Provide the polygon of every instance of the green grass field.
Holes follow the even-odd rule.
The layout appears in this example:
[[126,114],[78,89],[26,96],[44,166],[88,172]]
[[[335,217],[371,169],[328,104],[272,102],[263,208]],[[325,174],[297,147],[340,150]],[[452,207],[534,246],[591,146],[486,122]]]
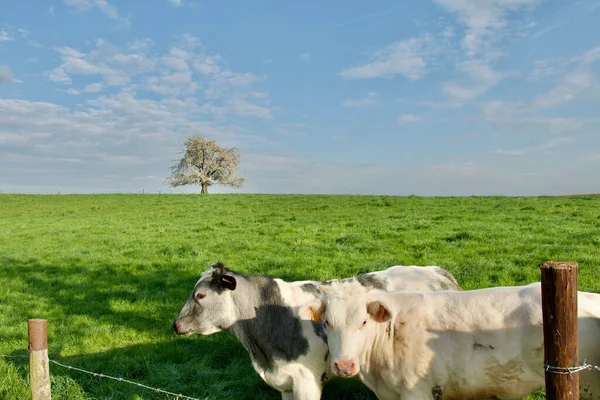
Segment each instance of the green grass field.
[[[234,270],[246,273],[259,273],[290,280],[344,277],[393,265],[441,265],[450,270],[465,289],[524,284],[539,280],[538,263],[548,260],[580,262],[579,289],[600,293],[600,196],[506,198],[502,197],[447,197],[443,198],[356,196],[253,195],[73,195],[66,196],[0,195],[0,355],[26,355],[28,318],[44,318],[48,320],[50,358],[74,366],[119,377],[202,399],[279,399],[279,394],[264,384],[252,368],[246,351],[228,332],[206,337],[176,337],[171,325],[203,269],[219,259]],[[167,397],[130,385],[89,376],[51,365],[53,399],[163,399]],[[0,399],[28,399],[28,359],[0,359]],[[376,399],[358,383],[339,379],[327,384],[323,399]]]

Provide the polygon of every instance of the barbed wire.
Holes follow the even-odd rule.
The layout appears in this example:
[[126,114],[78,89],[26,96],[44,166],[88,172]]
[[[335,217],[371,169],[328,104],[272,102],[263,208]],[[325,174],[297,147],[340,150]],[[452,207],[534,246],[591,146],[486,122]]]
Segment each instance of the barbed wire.
[[596,370],[600,371],[600,366],[590,365],[584,361],[579,363],[579,366],[573,367],[558,367],[552,366],[545,362],[544,363],[544,367],[545,371],[556,374],[565,375],[570,375],[586,370]]
[[[171,392],[161,389],[152,387],[122,378],[114,377],[100,373],[93,372],[89,371],[79,368],[63,364],[49,358],[49,362],[59,366],[66,369],[78,371],[84,373],[97,377],[109,379],[133,385],[149,390],[155,391],[155,392],[171,396],[176,396],[174,397],[178,399],[195,400],[200,400],[200,399],[184,395]],[[0,354],[0,357],[7,358],[23,358],[27,359],[30,357],[23,355],[4,355]]]

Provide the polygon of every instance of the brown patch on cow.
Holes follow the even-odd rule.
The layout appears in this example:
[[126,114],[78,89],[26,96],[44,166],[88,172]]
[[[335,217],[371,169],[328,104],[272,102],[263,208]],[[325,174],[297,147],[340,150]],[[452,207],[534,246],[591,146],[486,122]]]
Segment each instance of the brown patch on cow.
[[310,309],[311,315],[311,320],[317,322],[321,322],[321,314],[318,310],[316,311],[312,308]]

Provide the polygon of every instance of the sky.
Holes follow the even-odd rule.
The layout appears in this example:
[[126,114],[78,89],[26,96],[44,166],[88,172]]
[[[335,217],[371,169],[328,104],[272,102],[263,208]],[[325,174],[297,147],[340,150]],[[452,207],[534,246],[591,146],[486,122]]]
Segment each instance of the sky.
[[200,192],[200,187],[171,188],[164,183],[188,136],[199,135],[241,152],[240,174],[248,178],[243,188],[210,187],[212,193],[308,193],[402,195],[550,195],[600,192],[600,0],[544,0],[302,1],[248,0],[240,1],[166,0],[63,0],[35,1],[1,0],[0,5],[0,193],[183,193]]

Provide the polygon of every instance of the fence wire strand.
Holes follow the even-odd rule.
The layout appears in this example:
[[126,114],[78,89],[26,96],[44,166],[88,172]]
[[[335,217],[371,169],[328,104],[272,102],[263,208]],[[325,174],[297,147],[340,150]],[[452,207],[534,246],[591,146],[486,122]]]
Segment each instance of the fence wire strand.
[[586,370],[596,370],[600,371],[600,366],[597,366],[588,364],[584,361],[585,362],[580,362],[579,366],[573,367],[558,367],[552,366],[545,362],[544,367],[545,371],[556,374],[565,375],[570,375]]
[[[200,399],[184,395],[171,392],[161,389],[155,388],[142,384],[128,380],[122,378],[109,376],[104,374],[89,371],[79,368],[63,364],[54,360],[50,359],[48,361],[51,363],[59,366],[66,369],[78,371],[87,374],[97,377],[109,379],[133,385],[149,390],[166,395],[173,396],[178,399],[195,400],[200,400]],[[28,359],[28,356],[20,355],[4,355],[0,354],[0,357],[5,358],[15,358]]]

